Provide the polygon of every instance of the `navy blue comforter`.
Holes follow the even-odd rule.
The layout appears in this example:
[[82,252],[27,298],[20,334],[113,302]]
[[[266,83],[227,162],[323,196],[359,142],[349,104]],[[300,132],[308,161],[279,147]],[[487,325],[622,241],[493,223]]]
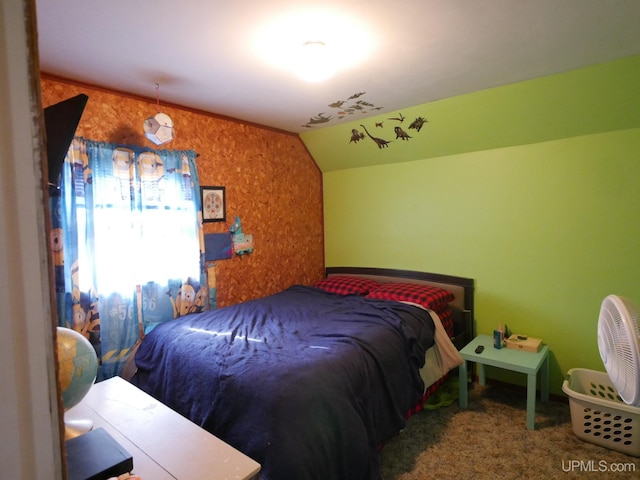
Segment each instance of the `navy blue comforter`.
[[434,344],[434,325],[428,313],[416,307],[395,302],[366,299],[355,295],[339,296],[314,288],[297,285],[268,297],[171,321],[160,325],[145,337],[135,356],[138,371],[131,382],[173,409],[260,463],[265,480],[354,480],[379,479],[378,447],[403,427],[405,414],[420,401],[424,387],[418,370],[424,363],[425,350]]

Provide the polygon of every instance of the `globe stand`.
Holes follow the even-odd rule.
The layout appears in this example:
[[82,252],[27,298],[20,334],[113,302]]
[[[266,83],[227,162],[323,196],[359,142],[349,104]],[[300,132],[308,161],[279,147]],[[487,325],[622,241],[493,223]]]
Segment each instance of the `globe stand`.
[[98,365],[97,356],[93,346],[84,336],[74,330],[63,327],[57,327],[57,349],[59,385],[62,391],[62,403],[64,407],[65,441],[77,437],[92,430],[93,426],[93,421],[85,417],[80,409],[77,414],[73,412],[74,408],[86,395],[96,380]]
[[65,426],[65,440],[68,440],[74,438],[90,431],[93,429],[93,421],[89,419],[69,419],[65,418],[64,422]]

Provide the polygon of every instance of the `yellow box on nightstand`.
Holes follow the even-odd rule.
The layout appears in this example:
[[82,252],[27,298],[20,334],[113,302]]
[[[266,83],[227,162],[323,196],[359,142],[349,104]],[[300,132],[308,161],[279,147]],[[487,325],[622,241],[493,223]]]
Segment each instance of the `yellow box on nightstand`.
[[507,348],[515,349],[533,352],[539,352],[542,346],[542,340],[540,339],[529,337],[523,335],[513,334],[506,341]]

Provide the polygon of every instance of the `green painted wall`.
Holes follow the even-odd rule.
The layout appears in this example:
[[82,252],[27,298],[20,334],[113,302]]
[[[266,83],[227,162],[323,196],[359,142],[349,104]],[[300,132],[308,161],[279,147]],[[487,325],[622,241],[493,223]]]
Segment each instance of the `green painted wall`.
[[552,351],[551,372],[551,392],[560,393],[565,371],[576,366],[604,371],[597,347],[597,320],[601,301],[609,293],[621,294],[640,304],[640,128],[535,144],[404,163],[330,172],[324,175],[326,265],[382,266],[473,277],[476,281],[476,332],[490,334],[499,323],[508,324],[512,330],[544,339]]
[[[626,296],[640,306],[640,123],[632,111],[640,112],[640,100],[635,92],[626,92],[628,103],[617,121],[611,114],[579,136],[572,134],[585,128],[572,126],[570,119],[572,113],[578,125],[595,122],[582,118],[589,113],[581,109],[563,112],[567,125],[563,131],[573,133],[561,138],[474,150],[404,161],[400,163],[327,171],[323,175],[326,264],[399,268],[466,276],[476,279],[476,331],[490,334],[498,323],[508,324],[512,330],[543,338],[551,350],[551,392],[559,395],[566,370],[576,367],[604,370],[597,347],[597,321],[601,300],[610,293]],[[526,379],[491,369],[489,376],[523,384]],[[464,118],[464,97],[451,101],[459,115]],[[465,96],[472,107],[487,92]],[[611,90],[620,84],[619,77],[611,79]],[[517,122],[508,132],[517,132]],[[453,138],[453,126],[448,137]]]
[[[327,172],[341,169],[402,162],[518,145],[524,145],[551,140],[611,131],[640,127],[640,55],[572,71],[433,102],[350,122],[338,123],[321,129],[304,132],[301,137],[322,171]],[[365,125],[372,135],[391,141],[387,148],[380,149],[368,137],[355,143],[350,141],[352,128],[363,132],[361,125]],[[425,117],[429,122],[418,132],[407,127],[417,117]],[[400,126],[413,137],[407,141],[396,140],[393,127]],[[407,119],[401,124],[390,119],[401,114]],[[383,128],[375,127],[376,123],[382,123]]]

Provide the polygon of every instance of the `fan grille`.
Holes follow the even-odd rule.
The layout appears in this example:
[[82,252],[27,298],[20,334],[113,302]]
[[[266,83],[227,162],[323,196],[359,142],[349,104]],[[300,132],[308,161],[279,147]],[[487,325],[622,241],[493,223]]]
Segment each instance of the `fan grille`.
[[638,310],[633,303],[623,297],[609,294],[602,302],[598,324],[598,346],[603,362],[611,380],[625,403],[636,406],[640,406],[640,328],[638,318]]

